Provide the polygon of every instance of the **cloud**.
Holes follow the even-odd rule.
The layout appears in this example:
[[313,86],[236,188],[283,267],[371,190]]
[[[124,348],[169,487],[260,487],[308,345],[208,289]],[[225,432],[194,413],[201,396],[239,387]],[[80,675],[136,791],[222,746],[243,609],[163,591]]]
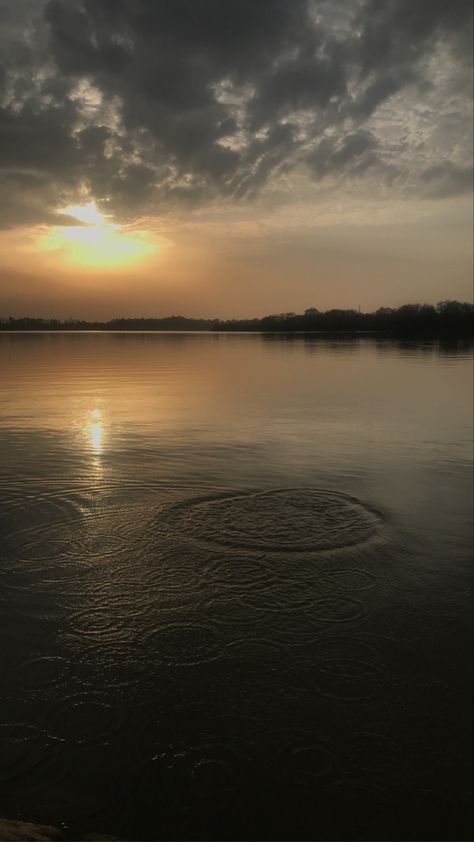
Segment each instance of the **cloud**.
[[378,161],[376,150],[377,142],[373,134],[367,131],[360,130],[351,134],[346,135],[335,142],[327,138],[323,139],[307,159],[316,176],[323,176],[329,173],[349,171],[360,173]]
[[[121,217],[139,212],[160,215],[182,202],[198,205],[214,200],[237,201],[265,190],[278,177],[304,167],[315,188],[326,179],[362,179],[374,191],[388,181],[400,195],[443,198],[466,188],[470,149],[468,122],[470,92],[465,80],[471,53],[469,36],[473,16],[469,0],[415,2],[408,0],[290,0],[141,0],[6,0],[2,7],[6,31],[0,53],[0,176],[9,193],[2,224],[48,220],[56,207],[87,191]],[[404,97],[405,114],[395,110],[399,98]],[[449,155],[443,148],[443,136],[451,138]]]
[[426,187],[422,192],[423,198],[444,198],[451,197],[468,193],[472,191],[473,183],[473,167],[457,167],[452,162],[448,161],[439,165],[428,168],[421,173],[421,181]]

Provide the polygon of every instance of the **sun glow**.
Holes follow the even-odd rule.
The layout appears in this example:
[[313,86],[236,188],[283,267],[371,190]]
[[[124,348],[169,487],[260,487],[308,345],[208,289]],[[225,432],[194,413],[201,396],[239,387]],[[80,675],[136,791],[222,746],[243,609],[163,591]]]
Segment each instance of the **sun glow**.
[[66,261],[78,266],[112,268],[130,265],[151,255],[157,251],[158,245],[148,231],[128,230],[123,226],[110,222],[107,216],[99,210],[94,201],[82,206],[69,206],[58,211],[60,215],[66,215],[81,223],[77,225],[63,225],[52,227],[40,237],[39,246],[43,251],[58,252]]

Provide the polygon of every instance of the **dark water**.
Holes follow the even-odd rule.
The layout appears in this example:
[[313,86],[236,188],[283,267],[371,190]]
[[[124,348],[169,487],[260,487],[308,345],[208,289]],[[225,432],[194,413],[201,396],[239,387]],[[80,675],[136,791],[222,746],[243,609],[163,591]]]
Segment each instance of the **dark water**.
[[1,597],[0,814],[64,824],[71,838],[91,829],[134,839],[469,839],[470,762],[472,369],[469,347],[453,344],[247,335],[93,334],[5,334],[0,336]]

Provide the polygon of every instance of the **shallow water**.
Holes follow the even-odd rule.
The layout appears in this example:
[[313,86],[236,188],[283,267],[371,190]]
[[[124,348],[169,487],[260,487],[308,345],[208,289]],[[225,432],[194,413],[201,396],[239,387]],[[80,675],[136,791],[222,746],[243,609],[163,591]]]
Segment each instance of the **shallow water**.
[[358,338],[201,334],[36,334],[0,334],[1,567],[0,813],[64,825],[70,837],[94,829],[136,839],[469,839],[472,501],[472,362],[468,345]]

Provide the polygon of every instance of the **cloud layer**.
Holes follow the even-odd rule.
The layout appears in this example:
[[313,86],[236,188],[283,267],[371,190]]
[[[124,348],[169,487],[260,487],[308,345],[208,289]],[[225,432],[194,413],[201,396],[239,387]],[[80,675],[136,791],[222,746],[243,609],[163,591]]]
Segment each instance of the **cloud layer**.
[[303,174],[316,191],[327,185],[354,184],[354,189],[372,192],[389,189],[394,196],[439,199],[467,192],[472,188],[471,105],[471,44],[472,14],[470,0],[340,0],[260,0],[35,0],[6,0],[2,7],[4,36],[0,52],[0,185],[3,197],[0,224],[4,226],[54,221],[57,208],[91,195],[124,221],[141,215],[162,216],[184,204],[198,207],[217,201],[236,203],[268,190],[280,179]]

